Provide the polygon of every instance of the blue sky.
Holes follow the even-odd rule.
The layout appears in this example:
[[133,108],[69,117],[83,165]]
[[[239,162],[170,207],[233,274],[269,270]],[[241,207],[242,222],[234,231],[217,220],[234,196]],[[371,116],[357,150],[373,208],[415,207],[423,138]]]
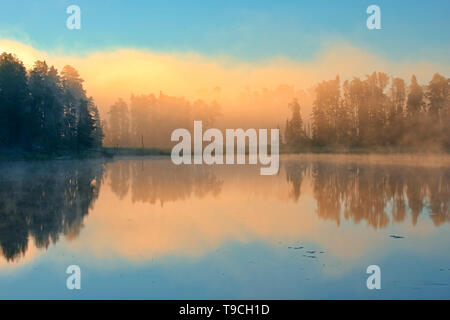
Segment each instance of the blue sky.
[[[415,0],[368,1],[362,0],[273,1],[259,0],[214,0],[138,1],[49,0],[42,1],[3,1],[0,8],[0,37],[27,43],[38,49],[49,51],[79,54],[100,50],[128,47],[167,52],[195,52],[206,55],[224,55],[251,61],[283,56],[305,61],[312,59],[325,46],[346,42],[392,60],[425,60],[447,63],[450,52],[450,0],[421,1]],[[71,3],[81,7],[82,30],[66,30],[65,23],[68,16],[66,9]],[[371,4],[380,5],[382,29],[370,31],[366,27],[366,8]]]

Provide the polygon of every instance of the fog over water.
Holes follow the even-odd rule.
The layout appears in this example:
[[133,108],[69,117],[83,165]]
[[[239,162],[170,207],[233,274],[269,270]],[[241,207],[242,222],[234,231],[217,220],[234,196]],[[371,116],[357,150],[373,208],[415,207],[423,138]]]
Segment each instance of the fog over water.
[[[24,297],[38,298],[51,297],[74,298],[65,287],[65,268],[71,264],[79,264],[83,273],[83,288],[77,297],[90,298],[393,298],[449,298],[450,258],[448,254],[450,211],[450,165],[448,156],[291,155],[281,157],[279,174],[272,176],[261,176],[257,165],[176,166],[166,157],[119,158],[112,161],[93,160],[2,163],[0,170],[0,294],[1,298]],[[383,289],[376,294],[365,287],[366,268],[373,263],[379,265],[383,273]]]

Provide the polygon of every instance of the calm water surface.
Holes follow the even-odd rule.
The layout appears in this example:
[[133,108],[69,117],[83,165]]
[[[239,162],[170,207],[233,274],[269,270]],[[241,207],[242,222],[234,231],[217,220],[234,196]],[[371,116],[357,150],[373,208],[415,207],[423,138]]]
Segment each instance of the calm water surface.
[[[282,158],[278,176],[260,176],[258,166],[175,166],[166,158],[125,158],[107,162],[98,160],[0,163],[0,298],[76,298],[99,299],[116,298],[177,299],[266,299],[427,298],[450,299],[450,165],[427,160],[413,161],[383,157],[286,156]],[[82,273],[82,290],[66,290],[66,267],[73,264],[79,265]],[[382,273],[382,290],[368,290],[366,268],[373,264],[379,265]]]

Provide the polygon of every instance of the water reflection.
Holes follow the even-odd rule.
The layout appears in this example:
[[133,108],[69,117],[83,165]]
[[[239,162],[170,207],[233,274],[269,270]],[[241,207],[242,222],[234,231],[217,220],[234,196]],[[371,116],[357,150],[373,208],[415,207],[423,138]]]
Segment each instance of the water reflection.
[[[344,220],[356,224],[365,223],[373,229],[383,229],[394,223],[400,224],[410,220],[414,226],[420,223],[421,216],[431,219],[435,227],[450,221],[450,166],[431,167],[371,164],[354,162],[312,161],[299,158],[282,160],[280,175],[268,177],[259,175],[259,169],[251,166],[174,166],[168,158],[154,159],[122,159],[105,164],[100,161],[62,161],[35,163],[17,163],[0,166],[0,249],[7,261],[14,261],[25,253],[32,238],[37,248],[47,248],[64,234],[68,240],[77,238],[85,222],[88,231],[78,244],[82,250],[96,250],[102,254],[111,246],[122,253],[148,256],[184,252],[206,252],[229,240],[245,241],[252,238],[267,239],[293,238],[317,231],[313,221],[299,211],[312,211],[318,219],[335,221],[339,227]],[[105,191],[100,193],[102,183]],[[308,202],[310,196],[315,203]],[[160,210],[170,204],[169,209]],[[87,221],[88,212],[92,219]]]
[[130,190],[133,202],[138,201],[147,202],[153,204],[158,202],[162,205],[167,202],[181,200],[194,196],[201,199],[208,195],[216,196],[220,193],[223,181],[217,179],[210,167],[204,166],[176,166],[169,163],[166,158],[152,161],[134,160],[117,161],[109,164],[107,173],[110,178],[110,185],[113,192],[121,199],[125,197]]
[[57,242],[61,234],[69,238],[76,238],[83,225],[83,219],[88,213],[99,193],[103,169],[103,165],[98,161],[70,162],[60,162],[56,161],[41,163],[9,163],[0,165],[0,251],[7,261],[12,261],[24,254],[28,247],[29,238],[33,237],[36,248],[47,248],[49,244]]
[[321,218],[335,221],[339,225],[342,219],[350,220],[356,223],[365,222],[373,228],[384,228],[392,222],[398,223],[404,221],[409,215],[413,225],[416,225],[420,214],[428,214],[434,225],[438,226],[450,220],[450,169],[439,167],[402,166],[394,165],[373,165],[353,163],[349,164],[326,162],[308,163],[288,161],[285,166],[287,180],[292,184],[291,198],[296,201],[299,199],[302,180],[306,177],[313,179],[314,191],[314,196],[317,202],[317,215]]

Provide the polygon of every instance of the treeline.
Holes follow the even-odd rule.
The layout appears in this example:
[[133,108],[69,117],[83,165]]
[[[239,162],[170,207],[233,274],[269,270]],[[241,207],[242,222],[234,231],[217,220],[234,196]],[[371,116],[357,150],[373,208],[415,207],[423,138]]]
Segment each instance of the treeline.
[[2,53],[0,57],[0,148],[21,148],[27,150],[49,152],[60,150],[80,151],[101,146],[103,137],[102,126],[97,108],[92,98],[87,96],[83,86],[83,81],[76,70],[68,65],[64,67],[60,74],[54,66],[49,67],[45,61],[36,61],[32,70],[27,70],[21,61],[14,54]]
[[428,84],[424,86],[419,85],[414,74],[408,87],[402,78],[390,78],[386,73],[374,72],[365,79],[355,78],[342,84],[338,76],[333,80],[320,82],[315,89],[316,94],[310,123],[304,123],[300,113],[300,106],[295,99],[290,105],[292,113],[291,118],[286,121],[285,132],[285,142],[292,147],[316,146],[337,146],[360,147],[389,146],[401,146],[432,149],[450,148],[450,79],[436,73]]
[[152,94],[148,95],[132,95],[128,104],[122,99],[118,99],[116,103],[110,107],[104,126],[105,134],[105,145],[116,147],[160,147],[164,148],[169,146],[171,134],[176,128],[192,128],[194,120],[203,120],[203,127],[210,127],[220,114],[220,106],[214,102],[209,104],[201,100],[197,100],[192,103],[184,98],[173,97],[160,93],[159,97]]

